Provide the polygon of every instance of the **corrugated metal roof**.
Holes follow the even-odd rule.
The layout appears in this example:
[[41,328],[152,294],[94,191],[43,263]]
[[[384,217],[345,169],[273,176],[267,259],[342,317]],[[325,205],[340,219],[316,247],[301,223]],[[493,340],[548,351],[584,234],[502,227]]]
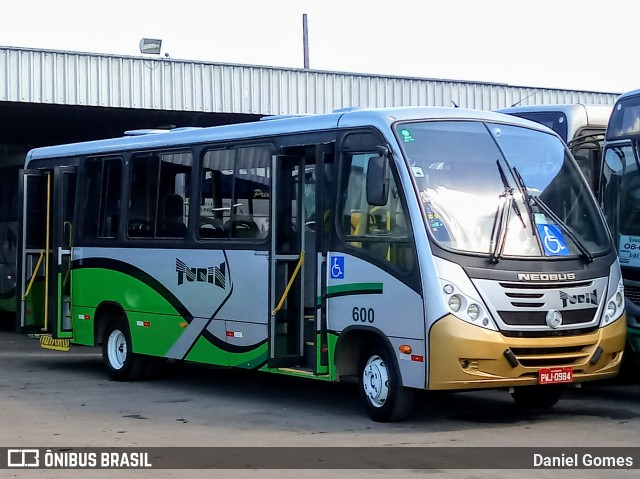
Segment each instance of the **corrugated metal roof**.
[[166,58],[152,59],[148,58],[8,47],[0,47],[0,101],[179,111],[273,115],[328,112],[349,106],[372,107],[411,106],[453,106],[489,110],[508,107],[517,102],[522,105],[560,103],[614,104],[620,94],[513,86],[502,84],[373,75],[180,60]]

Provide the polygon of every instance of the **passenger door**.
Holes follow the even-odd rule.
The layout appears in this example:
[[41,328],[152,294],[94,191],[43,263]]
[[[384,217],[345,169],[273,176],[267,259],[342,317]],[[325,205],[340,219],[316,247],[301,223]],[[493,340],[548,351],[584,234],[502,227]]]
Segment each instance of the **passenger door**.
[[52,169],[22,170],[21,196],[23,200],[22,209],[20,271],[19,285],[20,303],[20,325],[21,329],[37,331],[51,335],[55,338],[65,338],[69,339],[73,337],[73,319],[71,315],[71,257],[73,242],[73,226],[77,173],[76,166],[57,166]]
[[320,374],[328,372],[326,353],[326,303],[324,297],[326,262],[331,209],[328,200],[326,180],[334,154],[334,143],[286,149],[275,157],[272,191],[272,216],[273,220],[271,256],[271,305],[269,363],[271,367],[294,367],[299,371]]

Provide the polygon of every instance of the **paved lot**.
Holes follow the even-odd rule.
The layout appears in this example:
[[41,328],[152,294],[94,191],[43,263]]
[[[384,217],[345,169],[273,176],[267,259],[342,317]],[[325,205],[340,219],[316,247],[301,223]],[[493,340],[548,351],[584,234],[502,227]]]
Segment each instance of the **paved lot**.
[[[155,380],[133,383],[110,382],[103,370],[98,349],[74,347],[67,353],[42,350],[34,338],[0,330],[0,447],[177,446],[437,446],[637,446],[640,435],[640,384],[617,382],[590,386],[570,391],[554,409],[542,413],[524,412],[516,408],[509,395],[503,391],[421,394],[416,414],[409,422],[391,424],[374,424],[362,413],[354,386],[185,364],[170,366],[166,374]],[[24,471],[0,471],[0,477],[152,477],[156,479],[168,477],[274,477],[380,477],[397,476],[398,472],[378,470],[335,471],[220,470],[198,471]],[[403,477],[445,477],[512,478],[515,471],[501,470],[426,470],[402,472]],[[576,471],[531,470],[520,472],[527,477],[637,477],[637,471]]]

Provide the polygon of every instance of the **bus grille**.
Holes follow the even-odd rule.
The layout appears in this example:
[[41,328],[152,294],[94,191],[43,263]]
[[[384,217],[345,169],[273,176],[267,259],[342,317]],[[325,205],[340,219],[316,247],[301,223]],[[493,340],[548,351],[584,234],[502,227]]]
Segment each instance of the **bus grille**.
[[[499,314],[504,323],[511,326],[546,326],[546,317],[547,311],[500,311]],[[562,311],[563,325],[577,325],[591,322],[594,318],[597,308],[588,308],[586,309]]]
[[554,290],[560,288],[567,289],[567,288],[590,287],[593,283],[593,281],[586,280],[588,281],[584,281],[569,283],[520,283],[500,282],[499,284],[505,289],[515,289],[522,290],[533,289],[537,290],[548,289],[552,289]]
[[554,347],[526,348],[510,348],[521,365],[527,367],[554,367],[583,364],[591,355],[592,344],[587,344],[583,345]]
[[[552,283],[523,284],[503,282],[499,283],[503,289],[506,297],[509,298],[510,305],[518,309],[549,308],[544,301],[544,290],[557,290],[570,291],[574,288],[579,288],[592,287],[593,281],[579,281],[581,282],[568,283],[564,284]],[[542,323],[521,323],[524,324],[544,324],[544,320]],[[520,325],[520,323],[512,323]],[[507,324],[512,324],[506,321]]]
[[502,330],[501,334],[506,337],[517,338],[530,338],[563,337],[590,334],[598,330],[598,326],[592,326],[587,328],[579,328],[550,330],[536,330],[532,331],[528,330],[525,331],[521,330],[516,331]]

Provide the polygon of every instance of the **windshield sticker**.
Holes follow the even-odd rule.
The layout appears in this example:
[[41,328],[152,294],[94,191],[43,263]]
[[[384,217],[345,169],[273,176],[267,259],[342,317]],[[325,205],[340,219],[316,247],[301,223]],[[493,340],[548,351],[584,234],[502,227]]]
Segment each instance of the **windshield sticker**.
[[399,131],[405,143],[406,142],[411,142],[415,141],[410,132],[408,129],[403,129]]
[[421,167],[417,166],[412,166],[412,169],[415,177],[418,178],[424,178],[424,173]]
[[437,232],[439,229],[444,228],[444,225],[440,218],[439,214],[435,213],[430,213],[427,215],[429,220],[429,224],[432,229],[432,231]]
[[621,265],[630,266],[640,266],[640,236],[620,235],[618,254],[619,252],[619,260]]
[[536,225],[544,250],[545,256],[569,256],[569,250],[560,228],[558,225],[550,224],[538,224]]
[[428,224],[436,239],[442,240],[447,239],[438,234],[443,228],[446,233],[446,228],[444,224],[441,219],[440,215],[432,210],[431,206],[427,203],[425,206],[425,210],[427,214]]

